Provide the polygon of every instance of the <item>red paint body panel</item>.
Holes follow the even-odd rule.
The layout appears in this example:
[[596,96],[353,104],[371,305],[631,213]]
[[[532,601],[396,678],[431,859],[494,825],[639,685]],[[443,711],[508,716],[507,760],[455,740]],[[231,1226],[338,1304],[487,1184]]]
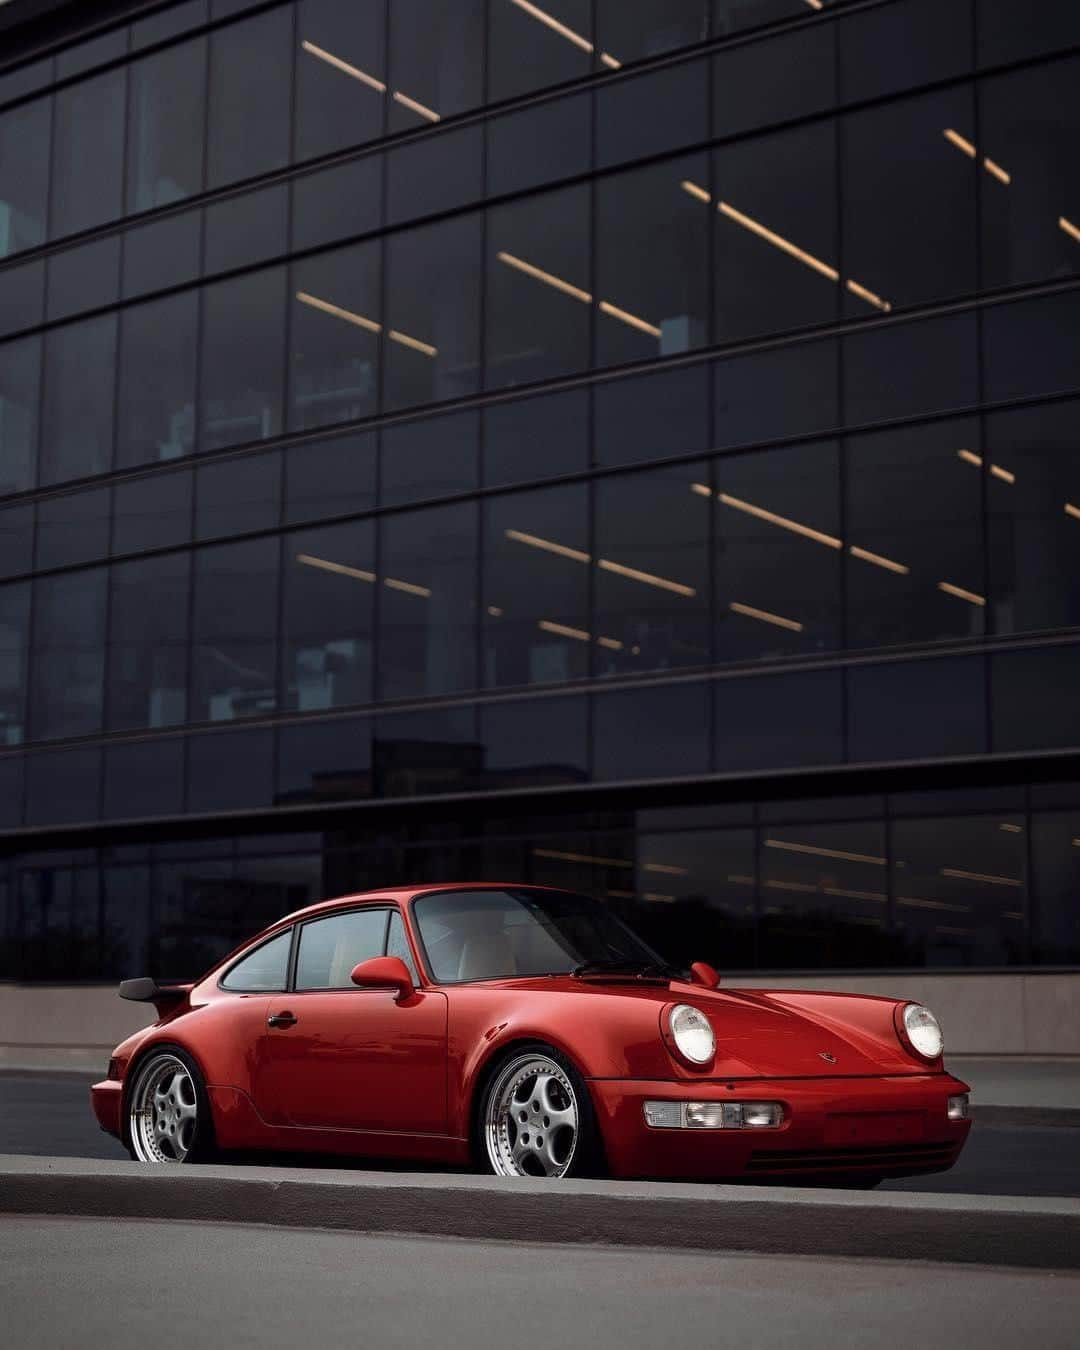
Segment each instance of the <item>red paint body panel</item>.
[[[543,1041],[574,1061],[589,1086],[610,1171],[617,1177],[761,1178],[829,1173],[902,1175],[950,1167],[967,1137],[969,1122],[946,1119],[946,1099],[967,1089],[935,1063],[919,1061],[898,1039],[893,1022],[895,999],[786,991],[748,991],[670,980],[560,975],[437,985],[426,974],[411,913],[413,898],[433,891],[498,889],[491,882],[463,886],[433,886],[325,902],[287,917],[232,954],[194,986],[182,1006],[116,1048],[117,1076],[92,1087],[93,1108],[103,1130],[121,1134],[123,1093],[134,1063],[156,1045],[177,1044],[194,1056],[207,1083],[218,1144],[225,1149],[299,1150],[461,1164],[468,1160],[476,1103],[487,1072],[506,1050],[527,1041]],[[415,993],[401,1000],[393,990],[362,988],[245,994],[220,989],[218,977],[247,948],[298,922],[376,901],[402,910],[421,978]],[[652,1129],[644,1123],[643,1102],[657,1099],[682,1101],[767,1100],[785,1103],[784,1125],[768,1130]],[[706,1013],[716,1035],[716,1058],[704,1068],[690,1067],[667,1043],[665,1010],[684,1001]],[[286,1011],[296,1019],[287,1026],[268,1026],[267,1017]]]

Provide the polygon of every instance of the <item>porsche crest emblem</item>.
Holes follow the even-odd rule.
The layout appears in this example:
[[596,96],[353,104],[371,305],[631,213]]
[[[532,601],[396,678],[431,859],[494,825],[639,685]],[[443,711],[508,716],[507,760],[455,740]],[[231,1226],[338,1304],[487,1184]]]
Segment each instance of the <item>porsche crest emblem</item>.
[[830,1064],[835,1064],[837,1061],[837,1057],[826,1051],[819,1052],[819,1057],[826,1062]]

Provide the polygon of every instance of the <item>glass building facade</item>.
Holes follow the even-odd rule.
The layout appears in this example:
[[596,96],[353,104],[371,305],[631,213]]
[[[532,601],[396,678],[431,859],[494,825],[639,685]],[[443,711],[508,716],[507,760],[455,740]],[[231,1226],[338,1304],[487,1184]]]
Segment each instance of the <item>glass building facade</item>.
[[0,9],[7,63],[0,67],[0,979],[67,981],[192,974],[276,914],[327,895],[403,882],[487,878],[564,885],[604,896],[672,959],[708,958],[723,970],[1080,968],[1080,5],[970,0],[324,0],[62,5],[16,0]]

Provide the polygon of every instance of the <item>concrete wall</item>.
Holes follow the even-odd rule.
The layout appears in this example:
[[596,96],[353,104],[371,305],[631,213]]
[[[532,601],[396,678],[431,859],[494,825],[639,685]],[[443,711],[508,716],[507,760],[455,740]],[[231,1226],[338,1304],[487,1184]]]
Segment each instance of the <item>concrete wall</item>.
[[[1080,974],[1018,974],[963,976],[926,973],[915,975],[846,976],[832,975],[797,978],[739,979],[739,987],[819,988],[885,995],[924,1002],[938,1014],[945,1029],[947,1050],[959,1054],[994,1055],[1080,1055]],[[0,984],[0,1068],[71,1068],[103,1072],[113,1045],[153,1018],[153,1009],[119,1000],[113,987],[65,987]]]

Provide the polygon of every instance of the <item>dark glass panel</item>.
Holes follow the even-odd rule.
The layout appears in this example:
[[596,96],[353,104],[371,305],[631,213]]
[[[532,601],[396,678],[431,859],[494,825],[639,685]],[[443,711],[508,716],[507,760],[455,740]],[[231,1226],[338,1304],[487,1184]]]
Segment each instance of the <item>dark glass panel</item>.
[[483,614],[483,683],[487,687],[564,681],[589,675],[589,649],[601,636],[589,632],[589,556],[588,489],[582,484],[488,499],[484,504]]
[[978,424],[971,418],[848,438],[845,451],[847,555],[848,646],[883,646],[981,635],[984,629],[986,588],[983,568],[982,501]]
[[45,392],[43,414],[40,482],[47,485],[106,471],[111,467],[113,446],[113,388],[115,373],[116,313],[51,330],[45,336]]
[[370,702],[372,683],[372,635],[374,619],[375,568],[374,525],[368,521],[285,535],[283,660],[286,707],[305,712]]
[[189,471],[175,473],[160,473],[145,477],[117,482],[114,488],[114,525],[112,552],[119,554],[188,543],[191,533],[192,479]]
[[[36,754],[28,757],[26,779],[26,825],[34,826],[94,822],[99,819],[101,756],[98,748],[77,748]],[[59,959],[58,966],[66,978],[72,978],[73,968],[69,959]]]
[[847,424],[871,423],[916,414],[969,406],[978,402],[976,316],[968,313],[948,315],[851,335],[842,340],[845,417]]
[[1080,814],[1073,812],[1038,813],[1032,816],[1032,888],[1034,895],[1032,959],[1039,964],[1077,966],[1080,962],[1080,907],[1076,902],[1080,884]]
[[380,717],[376,720],[374,750],[375,795],[385,797],[414,796],[463,791],[475,786],[483,770],[483,747],[478,737],[476,708],[456,707],[416,713]]
[[108,554],[110,514],[110,489],[102,488],[97,490],[72,493],[42,500],[38,505],[35,567],[41,571],[104,558]]
[[201,211],[193,210],[129,229],[124,235],[122,292],[125,299],[195,280],[200,272],[201,228]]
[[174,459],[190,454],[194,445],[195,419],[196,356],[199,302],[198,292],[188,291],[121,311],[121,354],[118,397],[117,466],[122,467]]
[[387,154],[387,208],[386,223],[390,225],[472,204],[483,196],[483,129],[477,125],[461,129],[445,131],[433,138],[425,138],[392,148]]
[[983,330],[986,396],[990,400],[1003,400],[1041,393],[1077,389],[1078,381],[1075,353],[1075,337],[1080,316],[1080,291],[1069,291],[1061,294],[987,308],[983,315]]
[[[893,880],[897,931],[903,945],[900,964],[957,967],[1013,965],[1027,961],[1026,889],[1026,840],[1020,820],[1015,817],[981,816],[895,821],[892,827]],[[1001,830],[1002,824],[1021,828]]]
[[597,236],[596,263],[596,361],[598,366],[679,354],[704,344],[708,338],[707,264],[709,219],[705,205],[681,188],[682,182],[698,183],[708,177],[705,156],[693,156],[600,181],[596,190]]
[[278,785],[274,804],[282,806],[369,798],[372,794],[372,723],[370,719],[351,719],[347,721],[318,721],[282,727],[278,735]]
[[479,346],[482,220],[477,214],[391,236],[386,247],[386,329],[384,345],[384,405],[387,410],[461,397],[475,392],[479,384]]
[[710,515],[708,501],[694,492],[691,485],[707,480],[707,468],[701,463],[600,480],[595,485],[595,538],[593,671],[601,675],[708,664],[711,658],[709,548]]
[[596,386],[594,395],[595,435],[595,463],[606,466],[705,451],[711,446],[708,404],[708,366],[697,366],[648,376],[623,379]]
[[[23,823],[24,758],[20,756],[0,757],[0,827],[7,829],[17,828]],[[4,875],[4,869],[0,869],[0,959],[4,954],[4,931],[3,912],[6,881]],[[9,967],[4,969],[4,977],[10,977],[18,973]]]
[[0,77],[0,103],[7,103],[53,83],[55,58],[49,57],[39,61],[19,66],[14,70]]
[[[745,29],[792,19],[811,19],[805,0],[713,0],[713,36],[722,36]],[[827,6],[836,0],[821,0]]]
[[836,650],[843,642],[841,583],[843,557],[840,530],[839,455],[834,441],[811,444],[716,460],[717,653],[720,660],[768,659]]
[[174,4],[163,10],[133,22],[130,28],[130,48],[133,53],[145,47],[183,35],[206,22],[208,17],[208,0],[184,0],[184,3]]
[[[683,63],[599,88],[596,93],[596,166],[602,168],[707,141],[709,134],[708,61]],[[654,212],[661,212],[665,194],[658,191],[651,207]],[[695,170],[695,180],[703,170]]]
[[205,214],[204,274],[208,275],[269,260],[287,251],[289,196],[288,185],[280,184],[262,190],[230,198],[206,206]]
[[485,0],[458,0],[450,7],[442,0],[395,0],[390,9],[389,131],[412,130],[474,107],[482,101]]
[[9,577],[31,570],[34,526],[34,506],[29,503],[0,510],[0,577]]
[[63,80],[99,66],[122,58],[128,52],[128,33],[125,26],[94,38],[85,39],[59,52],[56,58],[56,80]]
[[380,504],[384,506],[467,491],[478,486],[480,414],[472,411],[386,427],[381,434]]
[[31,691],[31,726],[34,740],[93,734],[101,729],[104,664],[107,569],[103,568],[38,579],[35,583]]
[[127,212],[132,213],[167,205],[200,192],[203,182],[203,130],[207,50],[205,37],[166,48],[132,63],[129,95],[131,115],[128,137]]
[[478,512],[475,502],[384,518],[380,538],[381,582],[378,606],[380,637],[380,674],[378,694],[383,698],[401,698],[453,692],[476,687],[477,555]]
[[251,454],[235,459],[200,464],[196,471],[195,539],[200,540],[272,528],[280,521],[281,467],[281,451]]
[[[273,798],[273,731],[255,729],[189,737],[187,748],[187,810],[192,813],[250,809],[272,805]],[[265,923],[279,916],[281,909],[266,916]],[[249,922],[250,928],[257,928],[256,922]]]
[[300,444],[285,451],[285,518],[288,523],[299,523],[324,517],[370,509],[375,503],[375,485],[376,439],[374,433],[356,433],[327,440]]
[[543,6],[532,5],[527,9],[513,3],[489,5],[488,60],[488,98],[496,102],[588,74],[591,66],[592,0],[544,0]]
[[905,0],[898,4],[889,4],[856,12],[822,28],[838,41],[842,101],[854,102],[967,74],[972,64],[972,14],[968,4],[942,5],[939,0]]
[[121,242],[118,235],[52,254],[47,261],[47,320],[51,321],[66,318],[81,311],[103,307],[115,303],[119,295]]
[[0,586],[0,746],[9,747],[19,744],[26,739],[25,733],[30,616],[30,584],[24,583]]
[[314,257],[295,264],[292,271],[291,377],[289,423],[295,429],[314,427],[370,415],[377,409],[380,338],[380,243],[373,242]]
[[720,680],[715,684],[716,768],[722,772],[741,772],[764,769],[806,767],[839,763],[844,758],[843,696],[843,676],[841,671],[811,671],[765,677]]
[[490,211],[487,236],[486,337],[486,388],[496,388],[577,371],[587,367],[592,296],[589,288],[589,189],[583,186],[543,195]]
[[36,479],[41,358],[41,338],[32,337],[0,345],[0,493],[5,495],[34,487]]
[[195,554],[195,600],[192,639],[192,690],[191,721],[221,721],[273,712],[277,706],[276,653],[278,569],[278,540],[272,538],[205,548]]
[[906,662],[852,667],[847,674],[849,758],[854,761],[880,761],[926,759],[987,753],[986,677],[984,660],[980,658]]
[[241,23],[221,28],[211,34],[207,187],[214,188],[276,169],[287,163],[289,150],[290,88],[293,62],[291,50],[293,19],[291,6],[280,6]]
[[884,825],[877,822],[767,826],[760,841],[760,963],[766,967],[867,967],[888,964],[894,941],[888,930],[888,872]]
[[622,65],[703,41],[709,36],[709,0],[596,0],[597,41],[600,64],[611,69],[611,57]]
[[1062,50],[1080,43],[1080,10],[1072,4],[1042,4],[1019,7],[1011,0],[977,0],[978,61],[981,66],[1017,61],[1024,58]]
[[370,155],[294,179],[292,185],[292,247],[298,251],[326,244],[377,229],[382,221],[382,157]]
[[46,239],[47,223],[49,158],[48,153],[52,99],[41,99],[6,111],[0,115],[0,258],[42,244]]
[[159,977],[195,979],[257,927],[250,922],[249,909],[251,895],[233,881],[234,867],[232,858],[209,858],[173,863],[158,863],[153,870],[154,927],[151,938],[151,971]]
[[387,92],[385,81],[384,7],[383,3],[341,4],[339,0],[302,0],[297,9],[295,158],[299,161],[375,139],[382,133]]
[[984,465],[989,512],[989,550],[994,631],[1021,632],[1080,626],[1080,403],[1073,401],[1000,412],[986,418]]
[[515,192],[587,172],[591,168],[592,120],[592,100],[590,95],[582,94],[549,101],[492,119],[487,125],[487,193],[492,197]]
[[588,708],[586,699],[565,697],[494,703],[480,709],[484,787],[489,791],[583,783],[589,775],[588,732]]
[[184,741],[179,737],[131,744],[108,746],[105,752],[103,818],[107,820],[139,819],[153,817],[179,815],[183,809],[184,786],[183,771]]
[[708,772],[710,735],[709,686],[702,684],[681,684],[603,693],[593,697],[593,749],[594,775],[597,780],[681,777]]
[[44,293],[45,259],[6,268],[0,273],[0,338],[37,325],[42,321],[44,313]]
[[1080,702],[1075,695],[1080,683],[1080,646],[1069,645],[995,654],[991,659],[993,749],[997,752],[1070,748],[1080,745]]
[[[829,123],[821,123],[722,147],[714,153],[715,205],[684,189],[681,193],[689,204],[714,220],[715,334],[718,341],[832,320],[838,314],[838,239],[835,130]],[[693,185],[699,193],[709,186],[699,178]]]
[[712,367],[715,383],[715,443],[718,447],[735,446],[787,436],[830,430],[840,422],[838,344],[831,340],[790,346],[717,361]]
[[837,65],[835,25],[829,24],[719,50],[713,61],[713,134],[728,135],[832,109],[837,101]]
[[50,227],[50,237],[57,238],[102,224],[121,215],[124,153],[124,109],[126,70],[118,69],[80,82],[59,91],[55,96]]
[[589,463],[589,392],[579,389],[525,400],[490,405],[483,411],[483,480],[485,485],[497,485],[585,470]]
[[175,725],[185,722],[187,710],[189,597],[190,591],[190,554],[178,553],[116,565],[112,568],[109,619],[109,649],[107,705],[107,725],[111,731]]
[[862,795],[794,798],[794,799],[764,800],[758,803],[756,813],[759,824],[790,823],[808,821],[837,821],[877,819],[886,813],[886,799],[879,794]]
[[276,435],[280,430],[284,357],[285,271],[279,268],[212,285],[203,291],[203,309],[201,449],[208,450]]

